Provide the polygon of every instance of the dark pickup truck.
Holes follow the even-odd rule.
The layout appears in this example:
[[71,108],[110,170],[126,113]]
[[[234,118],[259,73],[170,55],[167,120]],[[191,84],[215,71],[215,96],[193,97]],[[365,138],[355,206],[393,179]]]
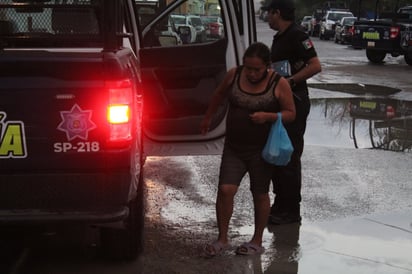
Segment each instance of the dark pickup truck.
[[395,57],[403,55],[406,63],[412,65],[411,35],[412,25],[412,6],[404,6],[406,7],[399,8],[396,13],[380,13],[378,18],[373,19],[375,20],[359,20],[354,23],[354,34],[352,40],[352,47],[357,48],[366,49],[366,55],[369,60],[374,63],[382,63],[387,54],[390,54]]
[[133,26],[126,20],[127,8],[122,1],[1,1],[0,9],[0,145],[0,226],[39,225],[64,225],[76,223],[107,224],[118,224],[117,228],[101,227],[102,246],[109,251],[116,250],[116,256],[128,258],[134,257],[142,247],[143,203],[143,186],[140,173],[143,159],[141,152],[141,123],[138,111],[141,106],[141,97],[136,89],[138,82],[136,58],[132,50],[122,45],[122,39]]
[[[242,63],[244,48],[256,40],[253,1],[220,0],[218,5],[211,5],[208,10],[193,4],[191,0],[161,1],[115,0],[1,0],[0,5],[0,232],[16,228],[32,231],[34,227],[58,233],[58,228],[78,224],[98,228],[97,246],[109,257],[132,259],[138,255],[143,243],[144,193],[143,167],[147,156],[221,154],[225,129],[225,119],[228,103],[222,104],[214,118],[209,133],[202,136],[199,126],[214,91],[223,78],[227,70]],[[189,26],[177,29],[169,23],[171,14],[207,14],[217,14],[222,18],[224,32],[221,36],[191,43],[181,43]]]

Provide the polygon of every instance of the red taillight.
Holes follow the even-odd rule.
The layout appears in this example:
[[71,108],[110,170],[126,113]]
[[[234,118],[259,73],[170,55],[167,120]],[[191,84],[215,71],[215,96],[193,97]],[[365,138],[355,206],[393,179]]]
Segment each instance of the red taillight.
[[129,122],[130,118],[130,111],[129,106],[125,105],[110,105],[108,109],[108,119],[109,123],[114,124],[120,124]]
[[387,118],[391,118],[395,117],[395,110],[392,106],[388,105],[386,108],[386,114]]
[[390,30],[390,38],[392,39],[396,38],[399,34],[400,30],[399,27],[391,27]]
[[107,120],[109,123],[110,131],[109,140],[112,142],[127,141],[132,139],[132,122],[131,124],[132,116],[132,110],[134,89],[131,80],[127,79],[128,80],[114,81],[109,81],[105,83],[109,92],[109,100],[107,108]]

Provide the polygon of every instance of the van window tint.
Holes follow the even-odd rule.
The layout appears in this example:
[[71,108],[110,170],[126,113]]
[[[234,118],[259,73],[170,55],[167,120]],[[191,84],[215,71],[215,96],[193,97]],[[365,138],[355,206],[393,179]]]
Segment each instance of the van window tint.
[[[199,0],[190,0],[183,3],[150,26],[150,29],[144,34],[143,41],[144,46],[150,47],[167,46],[179,46],[187,44],[204,43],[208,43],[225,38],[225,30],[224,23],[222,19],[220,5],[218,1],[214,1],[210,3],[199,4]],[[142,21],[143,10],[142,7],[146,5],[146,9],[148,4],[141,1],[136,1],[137,13],[140,20],[141,29],[150,24]],[[160,2],[156,5],[152,5],[153,14],[159,14],[167,7],[162,7]],[[155,18],[152,15],[152,20]]]

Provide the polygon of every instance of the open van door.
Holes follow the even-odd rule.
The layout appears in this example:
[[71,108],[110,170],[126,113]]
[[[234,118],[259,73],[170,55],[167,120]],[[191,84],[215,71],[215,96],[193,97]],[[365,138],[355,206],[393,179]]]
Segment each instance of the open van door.
[[212,95],[215,89],[223,79],[227,70],[242,63],[242,57],[245,50],[252,42],[256,41],[256,33],[254,9],[252,0],[217,0],[203,1],[193,0],[161,1],[157,2],[136,0],[136,14],[139,21],[140,33],[140,44],[137,52],[140,65],[141,88],[143,95],[143,126],[144,152],[146,156],[186,155],[217,154],[221,153],[225,131],[225,119],[228,106],[227,102],[221,105],[213,118],[210,132],[206,135],[200,135],[200,123],[205,113]]

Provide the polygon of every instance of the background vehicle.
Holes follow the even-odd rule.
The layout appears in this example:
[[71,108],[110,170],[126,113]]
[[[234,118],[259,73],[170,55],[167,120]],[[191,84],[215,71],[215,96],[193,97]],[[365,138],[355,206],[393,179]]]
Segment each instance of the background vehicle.
[[311,21],[311,25],[309,34],[312,36],[319,36],[320,27],[322,18],[324,18],[327,12],[327,11],[334,10],[347,10],[347,7],[346,2],[337,0],[338,1],[326,1],[322,2],[318,5],[316,7],[313,12]]
[[195,27],[190,24],[189,23],[188,19],[185,15],[181,15],[173,14],[174,15],[170,15],[170,16],[174,23],[177,29],[178,28],[184,26],[184,27],[188,27],[190,31],[190,37],[186,40],[188,40],[188,43],[195,43],[197,40],[197,31]]
[[300,23],[300,24],[305,31],[308,32],[310,30],[311,24],[312,16],[304,16]]
[[311,23],[310,32],[310,36],[319,36],[320,22],[324,14],[324,10],[319,8],[315,10],[312,16]]
[[[412,23],[412,6],[406,6],[399,9],[395,13],[391,12],[382,12],[375,16],[374,20],[360,20],[355,22],[354,27],[355,31],[352,43],[353,47],[362,48],[366,49],[366,55],[369,61],[376,63],[382,63],[388,53],[395,57],[403,55],[406,63],[412,66],[412,56],[410,48],[403,38],[410,37],[410,30]],[[383,9],[377,3],[376,8]]]
[[223,22],[220,16],[202,16],[201,19],[206,29],[206,33],[207,37],[212,38],[220,38],[224,37],[224,27]]
[[190,42],[193,43],[198,42],[202,42],[206,40],[206,31],[205,27],[202,22],[200,16],[190,15],[181,15],[173,14],[171,16],[177,28],[181,26],[185,26],[190,28],[191,37]]
[[343,44],[346,43],[350,43],[353,35],[353,26],[354,22],[358,19],[355,17],[343,17],[336,25],[335,30],[334,42],[339,43]]
[[401,41],[401,47],[404,52],[405,60],[410,66],[412,63],[412,6],[407,6],[399,10],[404,14],[408,14],[409,19],[405,19],[410,22],[409,26],[405,26],[407,27],[401,29],[400,33]]
[[188,15],[187,17],[187,21],[190,26],[193,26],[196,31],[196,42],[204,42],[206,39],[206,29],[200,17],[201,16],[193,15]]
[[329,40],[330,38],[335,36],[335,29],[337,22],[338,22],[344,17],[354,17],[353,13],[349,11],[335,10],[330,10],[325,13],[327,14],[322,18],[322,19],[320,23],[319,33],[319,37],[321,40],[326,39],[324,40]]
[[[163,26],[159,24],[160,30],[159,28],[160,36],[164,36],[167,38],[165,39],[159,39],[159,42],[164,45],[171,43],[171,45],[179,44],[183,43],[182,39],[181,34],[177,28],[172,17],[170,15],[167,19],[167,20]],[[166,39],[170,36],[176,38],[171,40],[170,39]]]

